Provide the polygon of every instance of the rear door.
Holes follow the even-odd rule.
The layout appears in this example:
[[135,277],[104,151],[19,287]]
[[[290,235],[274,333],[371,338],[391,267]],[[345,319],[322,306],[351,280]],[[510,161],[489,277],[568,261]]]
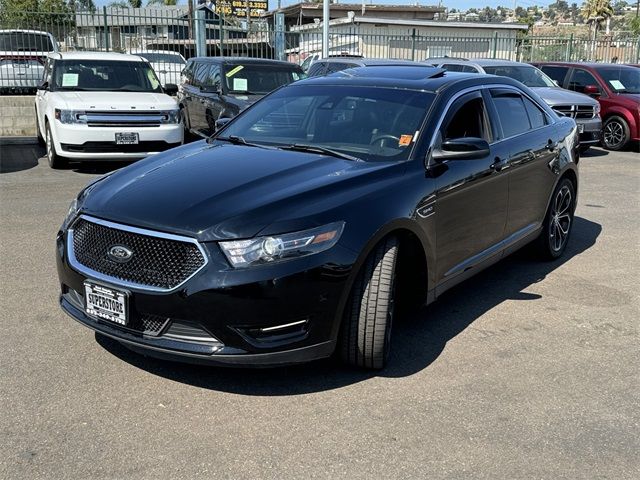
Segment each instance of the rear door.
[[201,63],[196,66],[194,73],[193,90],[190,115],[191,127],[196,133],[200,133],[208,129],[205,116],[205,107],[207,94],[201,90],[206,86],[206,81],[212,64],[208,63]]
[[501,142],[507,146],[510,158],[508,167],[510,171],[509,188],[509,202],[505,237],[513,236],[517,237],[524,236],[536,229],[544,219],[551,188],[554,183],[554,175],[549,166],[553,159],[557,157],[559,152],[556,129],[547,113],[534,101],[518,90],[511,88],[495,88],[490,90],[491,97],[500,125]]

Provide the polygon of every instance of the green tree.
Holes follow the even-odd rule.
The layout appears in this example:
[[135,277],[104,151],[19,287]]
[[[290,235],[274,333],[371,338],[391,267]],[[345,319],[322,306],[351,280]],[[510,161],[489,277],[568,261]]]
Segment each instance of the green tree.
[[582,7],[581,13],[585,21],[593,31],[594,39],[605,20],[613,15],[613,10],[611,6],[610,0],[586,0]]
[[148,6],[157,6],[155,5],[162,6],[173,6],[177,4],[177,0],[148,0],[147,5]]

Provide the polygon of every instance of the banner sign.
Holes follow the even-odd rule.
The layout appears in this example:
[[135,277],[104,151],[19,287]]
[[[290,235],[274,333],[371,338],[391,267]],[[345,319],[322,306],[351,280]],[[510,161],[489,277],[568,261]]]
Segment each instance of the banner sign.
[[242,19],[246,19],[247,6],[250,8],[250,18],[259,18],[261,14],[269,10],[268,0],[263,1],[249,0],[247,3],[247,0],[216,0],[209,2],[205,2],[208,7],[219,15],[223,15],[226,17],[234,17]]

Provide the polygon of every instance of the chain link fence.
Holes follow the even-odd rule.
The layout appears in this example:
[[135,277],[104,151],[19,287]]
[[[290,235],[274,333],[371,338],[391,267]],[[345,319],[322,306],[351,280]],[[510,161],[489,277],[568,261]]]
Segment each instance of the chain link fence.
[[[296,31],[276,32],[266,23],[253,22],[249,30],[241,28],[207,10],[202,17],[198,17],[186,7],[151,7],[135,9],[104,8],[93,11],[78,11],[67,9],[56,12],[0,12],[0,93],[32,93],[42,77],[44,59],[49,51],[104,51],[134,53],[147,56],[163,83],[177,83],[184,61],[199,52],[211,56],[229,56],[275,58],[299,63],[320,57],[322,47],[321,25],[310,25]],[[330,35],[330,53],[334,55],[360,55],[372,58],[393,58],[420,61],[430,57],[495,58],[528,62],[551,60],[638,63],[640,56],[640,38],[626,35],[601,36],[596,41],[581,37],[545,37],[525,35],[515,30],[496,29],[485,34],[464,35],[460,29],[450,28],[446,34],[435,35],[420,33],[415,27],[392,31],[350,24],[332,27]]]

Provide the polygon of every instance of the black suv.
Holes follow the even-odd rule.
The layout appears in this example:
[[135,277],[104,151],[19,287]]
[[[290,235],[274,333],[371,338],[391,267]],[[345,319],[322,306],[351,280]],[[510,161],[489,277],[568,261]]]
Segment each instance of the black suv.
[[182,113],[186,132],[206,137],[215,131],[216,120],[235,117],[239,112],[263,96],[279,87],[307,77],[300,66],[291,63],[264,59],[212,57],[194,57],[188,61],[183,71],[178,94],[178,99]]
[[280,365],[327,357],[337,350],[348,364],[381,369],[388,359],[394,309],[433,301],[442,293],[533,240],[545,257],[552,259],[563,255],[571,230],[578,189],[578,136],[575,120],[557,115],[537,94],[512,78],[453,73],[423,66],[364,68],[301,81],[277,90],[240,114],[206,141],[192,143],[160,153],[92,182],[75,199],[57,236],[57,261],[63,309],[80,323],[147,355],[224,365]]

